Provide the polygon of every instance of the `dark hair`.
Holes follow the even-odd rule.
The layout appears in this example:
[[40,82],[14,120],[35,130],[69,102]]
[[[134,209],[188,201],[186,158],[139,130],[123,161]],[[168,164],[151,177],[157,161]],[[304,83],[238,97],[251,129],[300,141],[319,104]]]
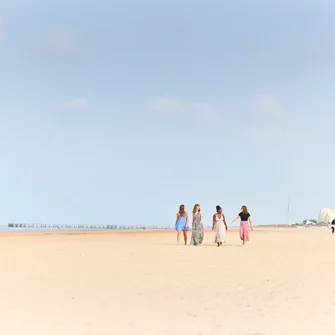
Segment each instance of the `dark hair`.
[[217,204],[216,209],[217,213],[220,209],[223,209],[218,205]]
[[244,214],[248,214],[248,211],[247,206],[243,205],[242,208],[242,213]]

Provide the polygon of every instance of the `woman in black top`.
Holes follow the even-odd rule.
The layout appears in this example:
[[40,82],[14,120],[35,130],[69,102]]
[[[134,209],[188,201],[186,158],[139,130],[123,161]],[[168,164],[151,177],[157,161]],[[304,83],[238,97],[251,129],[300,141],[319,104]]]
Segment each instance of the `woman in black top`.
[[245,245],[246,242],[249,241],[249,221],[250,223],[250,227],[253,232],[252,220],[251,222],[251,216],[249,212],[248,211],[246,206],[242,206],[241,211],[239,214],[231,223],[233,223],[239,219],[241,220],[240,224],[240,228],[239,232],[241,240],[243,241],[243,245]]

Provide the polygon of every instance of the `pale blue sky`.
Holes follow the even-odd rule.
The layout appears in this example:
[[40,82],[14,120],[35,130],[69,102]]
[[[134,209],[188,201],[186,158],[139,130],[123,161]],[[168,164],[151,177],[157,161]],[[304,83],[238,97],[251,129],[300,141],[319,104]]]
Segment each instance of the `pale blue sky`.
[[321,207],[335,207],[334,156],[335,93],[335,2],[328,0],[281,1],[167,0],[78,1],[72,0],[1,0],[0,7],[0,133],[1,164],[0,223],[17,222],[104,224],[173,224],[178,205],[183,203],[190,209],[196,201],[202,205],[208,224],[217,204],[221,205],[229,221],[236,216],[242,204],[247,204],[256,224],[286,223],[287,196],[291,196],[291,221],[317,217]]

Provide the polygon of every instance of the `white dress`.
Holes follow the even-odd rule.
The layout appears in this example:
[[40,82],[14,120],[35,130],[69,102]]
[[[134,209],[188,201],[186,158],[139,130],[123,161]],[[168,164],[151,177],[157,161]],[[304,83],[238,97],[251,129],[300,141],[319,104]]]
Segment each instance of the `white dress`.
[[222,213],[220,217],[218,214],[215,214],[215,228],[216,234],[215,239],[215,243],[225,243],[226,241],[226,229],[223,218],[224,218],[223,214]]

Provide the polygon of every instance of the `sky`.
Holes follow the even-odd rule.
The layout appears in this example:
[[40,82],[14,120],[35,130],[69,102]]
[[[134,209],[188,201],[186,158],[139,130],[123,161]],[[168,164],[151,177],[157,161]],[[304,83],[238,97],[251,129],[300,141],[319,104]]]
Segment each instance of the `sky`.
[[316,218],[323,207],[335,207],[334,154],[335,88],[335,2],[322,0],[252,0],[121,0],[117,1],[55,0],[2,0],[0,4],[0,204],[0,225],[15,222],[51,224],[116,224],[173,226],[179,205],[184,204],[190,213],[195,202],[201,204],[206,225],[210,225],[216,205],[221,205],[229,223],[238,214],[241,205],[247,205],[255,224],[278,224]]

